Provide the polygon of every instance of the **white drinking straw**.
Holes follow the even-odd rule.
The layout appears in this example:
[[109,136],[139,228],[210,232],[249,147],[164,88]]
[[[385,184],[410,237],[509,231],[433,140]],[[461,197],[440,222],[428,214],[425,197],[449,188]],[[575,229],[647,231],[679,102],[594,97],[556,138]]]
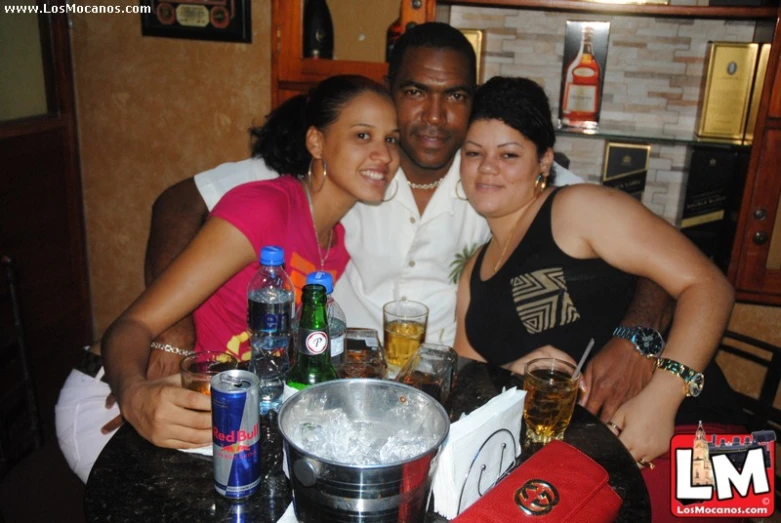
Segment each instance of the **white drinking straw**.
[[593,347],[595,342],[593,338],[592,338],[589,343],[586,349],[577,366],[573,375],[573,380],[579,377],[581,369],[585,362]]

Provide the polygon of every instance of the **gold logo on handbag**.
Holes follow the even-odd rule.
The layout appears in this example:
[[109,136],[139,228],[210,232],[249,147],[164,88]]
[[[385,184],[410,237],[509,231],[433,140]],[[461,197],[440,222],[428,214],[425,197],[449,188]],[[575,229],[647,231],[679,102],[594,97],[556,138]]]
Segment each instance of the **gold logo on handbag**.
[[559,495],[555,487],[546,481],[539,479],[530,479],[521,487],[515,492],[515,503],[527,514],[533,516],[548,514],[559,501]]

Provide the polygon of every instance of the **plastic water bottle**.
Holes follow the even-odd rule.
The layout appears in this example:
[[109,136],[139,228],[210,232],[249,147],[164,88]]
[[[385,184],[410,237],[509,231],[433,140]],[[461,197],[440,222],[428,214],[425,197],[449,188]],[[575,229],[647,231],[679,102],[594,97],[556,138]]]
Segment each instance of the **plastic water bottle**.
[[331,362],[335,367],[340,363],[344,349],[345,340],[346,318],[345,313],[332,296],[334,286],[332,277],[330,273],[322,271],[308,273],[306,284],[318,284],[322,285],[326,288],[327,298],[327,310],[328,324],[331,347]]
[[248,288],[248,325],[252,352],[251,369],[260,378],[260,415],[266,415],[272,410],[277,412],[281,404],[284,387],[290,368],[289,357],[289,349],[291,337],[291,320],[294,310],[294,287],[283,267],[285,253],[281,247],[267,246],[262,248],[260,255],[260,268],[250,282]]

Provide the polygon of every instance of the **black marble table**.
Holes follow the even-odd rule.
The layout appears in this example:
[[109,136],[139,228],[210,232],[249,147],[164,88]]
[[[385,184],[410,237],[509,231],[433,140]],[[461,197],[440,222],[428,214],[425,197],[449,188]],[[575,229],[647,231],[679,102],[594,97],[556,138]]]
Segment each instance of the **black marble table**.
[[[260,491],[242,503],[231,502],[214,492],[212,460],[208,457],[156,447],[139,436],[131,426],[125,424],[107,444],[97,461],[86,486],[85,507],[88,523],[153,521],[166,522],[219,522],[274,523],[285,511],[291,499],[290,490],[279,469],[281,443],[278,433],[269,430],[269,438],[276,451],[262,453],[264,469],[274,480],[265,482]],[[617,521],[634,522],[650,521],[650,501],[640,472],[630,455],[611,431],[583,408],[577,407],[564,439],[602,465],[610,475],[610,484],[624,501]],[[469,412],[499,394],[504,386],[522,385],[521,379],[502,369],[472,362],[460,369],[455,387],[446,407],[452,419],[457,419],[462,412]],[[524,447],[521,459],[528,459],[538,448]],[[426,523],[446,522],[444,518],[431,513]]]
[[[650,499],[641,474],[634,460],[627,450],[610,429],[584,408],[576,406],[573,416],[564,436],[564,441],[577,448],[600,464],[609,473],[609,484],[623,500],[617,522],[651,522]],[[450,398],[445,405],[452,420],[458,419],[462,412],[468,412],[485,403],[502,392],[503,387],[522,386],[523,382],[522,378],[503,369],[471,361],[460,369],[456,383]],[[529,445],[523,444],[520,464],[540,449],[542,445]],[[429,523],[438,523],[448,521],[438,516],[429,517]]]

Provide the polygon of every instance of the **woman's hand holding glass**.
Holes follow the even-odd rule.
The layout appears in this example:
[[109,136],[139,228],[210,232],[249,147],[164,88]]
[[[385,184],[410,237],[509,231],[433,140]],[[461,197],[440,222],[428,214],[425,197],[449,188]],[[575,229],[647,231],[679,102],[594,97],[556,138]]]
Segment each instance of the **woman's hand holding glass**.
[[125,381],[119,399],[119,406],[124,418],[131,423],[140,435],[157,446],[175,448],[194,448],[203,446],[209,443],[212,437],[211,402],[210,397],[204,394],[183,388],[180,376],[178,374],[152,381],[140,378]]

